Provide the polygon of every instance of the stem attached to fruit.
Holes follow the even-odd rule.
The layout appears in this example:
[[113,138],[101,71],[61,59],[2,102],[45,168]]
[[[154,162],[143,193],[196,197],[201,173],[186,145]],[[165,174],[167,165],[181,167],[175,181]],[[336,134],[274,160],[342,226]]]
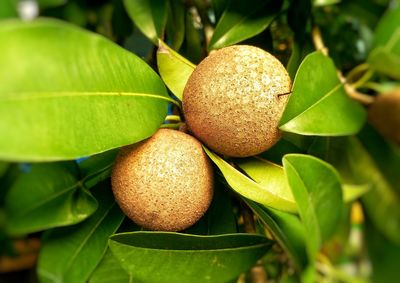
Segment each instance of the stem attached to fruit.
[[[355,100],[364,105],[369,105],[375,101],[374,97],[358,91],[356,88],[361,86],[367,82],[371,77],[373,73],[371,73],[368,71],[354,84],[349,84],[346,78],[345,78],[340,70],[337,70],[337,72],[339,79],[344,86],[344,88],[349,97]],[[318,26],[314,26],[312,30],[312,38],[315,48],[320,51],[325,55],[328,56],[328,48],[326,47],[322,38],[320,30]],[[353,72],[360,72],[358,70]],[[352,76],[356,74],[352,74]],[[350,75],[351,71],[349,74]]]

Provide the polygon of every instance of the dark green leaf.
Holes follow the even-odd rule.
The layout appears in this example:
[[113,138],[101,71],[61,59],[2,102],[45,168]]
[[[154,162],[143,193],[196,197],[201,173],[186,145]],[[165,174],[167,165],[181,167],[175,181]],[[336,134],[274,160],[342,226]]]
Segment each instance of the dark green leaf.
[[275,17],[281,7],[282,1],[253,0],[250,6],[248,2],[240,1],[231,1],[230,4],[221,17],[216,27],[208,47],[209,50],[216,49],[235,44],[258,34],[265,30]]
[[8,169],[10,165],[9,163],[0,161],[0,179],[1,179]]
[[307,259],[305,244],[305,233],[304,228],[298,216],[288,213],[270,208],[267,208],[250,200],[244,199],[244,200],[261,220],[271,233],[275,239],[288,255],[295,265],[296,269],[301,270],[306,265]]
[[307,237],[306,240],[308,256],[313,261],[322,244],[332,236],[340,221],[343,204],[341,185],[339,176],[336,171],[332,166],[321,160],[308,155],[294,154],[288,154],[283,159],[283,163],[288,180],[290,186],[297,204],[300,216],[305,228]]
[[67,3],[69,1],[67,0],[37,0],[37,4],[38,3],[40,8],[46,8],[59,6]]
[[202,236],[186,234],[159,232],[132,232],[113,235],[110,239],[109,245],[113,253],[124,269],[128,271],[135,280],[147,282],[226,282],[235,278],[255,264],[257,260],[265,254],[271,246],[271,242],[263,236],[254,234],[231,234],[216,236]]
[[215,181],[214,190],[214,194],[212,202],[209,208],[205,214],[196,224],[185,231],[185,232],[190,234],[205,235],[214,235],[234,233],[237,232],[237,228],[236,219],[233,211],[233,207],[231,197],[223,186],[221,182]]
[[397,282],[399,278],[399,273],[398,273],[400,258],[400,245],[391,243],[381,234],[369,223],[368,223],[365,235],[366,237],[366,242],[368,250],[369,258],[372,264],[372,283],[393,282]]
[[156,45],[158,44],[158,39],[163,37],[165,27],[167,18],[167,1],[163,0],[124,0],[124,2],[127,12],[137,27]]
[[211,0],[214,13],[214,15],[216,19],[216,21],[218,21],[227,7],[228,7],[231,1],[232,0]]
[[[218,167],[221,171],[231,188],[241,195],[249,199],[270,207],[289,212],[296,212],[297,210],[295,202],[291,198],[290,200],[291,195],[288,195],[286,190],[281,187],[278,188],[264,181],[262,185],[254,181],[237,170],[220,157],[207,149],[204,148],[207,154]],[[274,168],[272,175],[277,181],[278,183],[282,181],[280,176],[279,169]],[[266,162],[265,167],[272,167],[274,166]],[[280,194],[283,190],[283,195]]]
[[79,175],[76,166],[74,162],[62,162],[58,163],[51,163],[35,164],[30,168],[30,172],[22,173],[12,186],[6,197],[6,211],[8,216],[7,229],[10,234],[26,234],[51,228],[74,224],[82,221],[92,214],[97,209],[97,202],[90,193],[85,188],[81,187],[78,181]]
[[109,177],[111,173],[112,167],[116,156],[119,150],[111,150],[106,152],[92,156],[89,158],[79,163],[80,174],[84,185],[87,189],[92,187],[101,181]]
[[0,157],[5,159],[37,161],[71,159],[105,151],[109,149],[136,142],[148,137],[156,131],[167,113],[168,98],[165,86],[153,70],[137,57],[102,37],[56,20],[43,19],[32,22],[8,21],[0,25],[0,131],[2,135],[0,142]]
[[88,283],[122,283],[133,282],[132,276],[131,276],[123,269],[118,261],[112,253],[110,249],[108,249],[101,262],[96,268],[90,278]]
[[365,110],[356,102],[349,98],[338,78],[336,69],[331,59],[319,52],[314,52],[306,57],[298,69],[293,86],[293,91],[280,121],[280,129],[289,132],[305,135],[337,136],[354,134],[360,130],[365,120],[366,116]]
[[168,14],[166,28],[167,41],[168,41],[174,50],[179,50],[184,40],[185,34],[185,9],[183,4],[181,0],[169,0],[168,10]]
[[97,186],[94,190],[94,194],[99,204],[98,210],[87,220],[75,226],[68,227],[51,230],[44,236],[40,253],[37,270],[39,278],[41,282],[69,282],[73,283],[86,282],[92,272],[100,261],[106,251],[108,238],[113,233],[117,230],[121,223],[124,216],[115,202],[110,187],[104,183]]
[[187,81],[194,70],[196,66],[179,54],[170,48],[164,43],[160,41],[158,50],[157,51],[157,64],[159,72],[163,80],[168,87],[172,92],[178,99],[182,100],[183,96],[183,92]]
[[191,9],[186,12],[185,19],[185,39],[184,44],[181,49],[183,52],[184,57],[190,61],[195,63],[199,63],[204,56],[204,52],[202,42],[201,36],[203,31],[201,29],[198,24],[198,14],[192,11],[195,11]]

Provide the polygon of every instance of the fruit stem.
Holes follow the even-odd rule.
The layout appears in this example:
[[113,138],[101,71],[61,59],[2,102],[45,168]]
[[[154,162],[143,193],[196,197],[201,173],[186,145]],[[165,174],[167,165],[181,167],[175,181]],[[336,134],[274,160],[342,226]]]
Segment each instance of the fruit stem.
[[174,129],[178,130],[184,123],[169,123],[167,124],[163,124],[159,127],[161,128],[165,128]]
[[[344,76],[340,70],[337,70],[337,74],[341,82],[344,86],[344,88],[349,97],[355,100],[364,105],[369,105],[375,101],[373,97],[364,93],[358,91],[355,89],[361,85],[354,86],[349,84]],[[312,39],[316,50],[320,51],[326,56],[328,56],[328,48],[326,47],[322,38],[321,32],[318,26],[314,26],[312,29]],[[366,78],[362,78],[363,81],[359,82],[364,84],[370,77]]]
[[181,119],[179,115],[168,115],[167,117],[166,115],[165,121],[174,121],[181,122]]

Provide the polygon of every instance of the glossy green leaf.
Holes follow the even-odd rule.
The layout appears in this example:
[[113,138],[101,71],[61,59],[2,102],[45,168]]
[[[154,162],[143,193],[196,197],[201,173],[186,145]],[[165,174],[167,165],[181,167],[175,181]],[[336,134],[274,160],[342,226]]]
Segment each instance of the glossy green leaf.
[[163,0],[124,0],[124,4],[127,12],[137,27],[141,30],[144,35],[148,38],[156,45],[158,44],[158,39],[163,37],[165,27],[167,19],[167,1]]
[[332,236],[340,221],[343,204],[340,177],[334,168],[327,163],[317,158],[308,155],[294,154],[288,154],[283,159],[283,163],[288,181],[296,201],[301,219],[304,225],[307,237],[306,242],[308,255],[310,260],[314,260],[316,255],[323,243]]
[[82,179],[81,181],[86,188],[90,188],[92,187],[101,181],[104,180],[110,176],[116,155],[118,154],[118,150],[111,150],[106,152],[89,157],[88,159],[84,160],[78,164],[80,170],[80,174]]
[[158,50],[157,51],[157,63],[158,69],[162,79],[175,96],[182,101],[183,96],[183,92],[187,81],[194,70],[196,66],[179,54],[170,48],[164,43],[160,41]]
[[110,249],[108,249],[103,258],[92,274],[89,280],[89,283],[121,283],[134,282],[132,276],[127,273],[121,266],[121,265],[112,253]]
[[344,89],[337,76],[337,72],[332,60],[324,55],[320,52],[315,52],[308,55],[301,64],[297,72],[293,85],[292,93],[290,97],[287,105],[280,121],[280,129],[284,131],[305,135],[333,136],[350,135],[355,133],[360,130],[365,120],[366,116],[365,110],[356,102],[349,98]]
[[184,40],[185,34],[185,8],[183,2],[180,0],[168,0],[168,14],[166,26],[166,32],[167,40],[171,46],[175,50],[179,50]]
[[265,207],[255,202],[245,199],[244,200],[259,218],[271,233],[275,239],[284,250],[293,262],[297,270],[301,270],[307,264],[307,259],[305,241],[305,234],[304,227],[297,216],[289,213]]
[[93,192],[99,204],[99,208],[90,218],[83,222],[74,226],[51,230],[44,235],[40,252],[37,270],[40,282],[69,282],[73,283],[86,282],[90,275],[102,258],[107,248],[107,243],[109,236],[117,230],[121,223],[124,217],[118,206],[115,202],[109,186],[102,183],[95,188]]
[[147,282],[211,282],[215,283],[222,282],[227,282],[238,277],[240,273],[246,271],[255,264],[257,260],[267,252],[272,243],[264,236],[253,234],[231,234],[215,236],[203,236],[163,232],[135,232],[131,233],[123,233],[114,235],[110,238],[109,245],[113,253],[123,267],[135,280]]
[[208,47],[209,50],[216,49],[235,44],[239,42],[252,37],[260,33],[268,27],[277,14],[281,6],[282,1],[253,0],[250,6],[248,2],[240,1],[231,1],[228,7],[222,15],[216,27]]
[[287,196],[281,196],[279,193],[280,187],[279,189],[273,186],[269,186],[267,182],[264,183],[267,187],[261,185],[251,179],[243,174],[217,155],[205,148],[204,148],[206,153],[217,166],[220,169],[226,180],[232,189],[241,195],[251,200],[276,209],[289,212],[297,212],[296,204]]
[[380,20],[374,34],[374,48],[369,55],[368,60],[369,65],[375,70],[379,72],[387,75],[396,79],[400,79],[400,25],[399,21],[400,15],[400,7],[398,4],[397,7],[388,10]]
[[164,85],[156,73],[139,58],[102,37],[60,21],[47,19],[41,19],[33,22],[7,21],[0,24],[0,131],[2,135],[0,142],[0,158],[4,159],[37,161],[71,159],[101,152],[145,139],[156,131],[166,115],[169,98]]
[[370,153],[369,150],[373,151],[371,147],[368,149],[357,137],[350,137],[348,138],[336,138],[329,142],[329,145],[321,156],[326,160],[334,165],[346,182],[356,184],[368,184],[372,188],[362,198],[367,215],[378,230],[393,242],[400,244],[400,239],[398,235],[400,235],[400,198],[388,175],[384,168],[378,165],[388,160],[388,163],[394,162],[386,158],[387,153],[382,152],[382,156],[380,157]]
[[247,175],[259,185],[267,190],[272,192],[277,195],[286,200],[294,203],[294,199],[291,191],[288,185],[284,171],[282,167],[267,160],[261,158],[255,157],[257,158],[244,159],[238,160],[236,163]]
[[57,163],[33,164],[29,172],[21,174],[12,186],[6,197],[7,227],[8,233],[15,235],[35,232],[51,228],[74,224],[82,221],[92,214],[97,209],[97,202],[88,190],[80,186],[78,179],[79,175],[78,171],[74,162],[61,162]]

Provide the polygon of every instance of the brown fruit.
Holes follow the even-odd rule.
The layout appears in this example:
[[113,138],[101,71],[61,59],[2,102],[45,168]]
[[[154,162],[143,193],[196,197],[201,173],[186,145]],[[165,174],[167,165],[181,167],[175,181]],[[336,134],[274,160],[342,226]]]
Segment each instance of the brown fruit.
[[189,227],[199,220],[208,208],[213,197],[213,175],[211,165],[200,143],[193,137],[178,131],[167,129],[160,129],[152,137],[141,143],[123,148],[117,158],[112,173],[112,187],[115,198],[124,213],[138,225],[152,230],[173,231],[179,231]]
[[216,152],[233,157],[243,157],[255,155],[268,149],[280,139],[280,132],[278,128],[278,124],[289,96],[291,88],[291,80],[283,65],[273,56],[267,52],[256,47],[240,45],[223,48],[211,54],[198,65],[190,77],[184,90],[183,101],[183,111],[189,128],[196,137]]
[[368,119],[371,124],[384,136],[390,139],[396,143],[400,145],[400,89],[396,89],[389,93],[379,95],[374,102],[368,109]]

